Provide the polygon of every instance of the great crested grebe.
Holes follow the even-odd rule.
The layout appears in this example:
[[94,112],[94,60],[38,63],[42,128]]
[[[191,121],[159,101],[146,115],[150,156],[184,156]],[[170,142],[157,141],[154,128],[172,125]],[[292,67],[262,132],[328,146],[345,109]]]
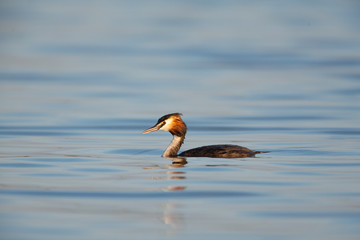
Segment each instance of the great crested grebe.
[[174,136],[172,141],[165,151],[162,156],[166,158],[171,158],[179,156],[182,157],[199,157],[222,158],[238,158],[253,157],[259,153],[264,153],[266,152],[255,151],[248,149],[248,148],[236,145],[214,145],[204,146],[196,148],[191,149],[183,152],[178,155],[178,152],[181,146],[184,142],[185,136],[187,131],[187,127],[181,118],[182,113],[173,113],[162,116],[154,126],[142,132],[144,134],[160,130],[164,131],[168,131]]

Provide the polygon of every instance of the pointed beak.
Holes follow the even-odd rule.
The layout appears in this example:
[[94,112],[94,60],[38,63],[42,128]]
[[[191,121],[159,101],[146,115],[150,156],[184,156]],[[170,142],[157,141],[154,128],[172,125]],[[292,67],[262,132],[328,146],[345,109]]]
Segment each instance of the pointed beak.
[[142,134],[146,134],[152,132],[157,131],[161,128],[161,124],[158,124],[142,132]]

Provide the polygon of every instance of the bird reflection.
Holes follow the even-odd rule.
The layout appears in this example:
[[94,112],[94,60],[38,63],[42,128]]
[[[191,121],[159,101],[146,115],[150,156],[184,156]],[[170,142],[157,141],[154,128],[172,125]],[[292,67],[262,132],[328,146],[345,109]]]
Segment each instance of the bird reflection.
[[170,203],[165,203],[163,206],[163,213],[162,220],[165,225],[166,225],[170,227],[166,229],[166,235],[171,236],[177,235],[178,233],[182,231],[184,224],[185,220],[181,210],[183,208],[183,204],[174,203],[168,202]]
[[[185,222],[184,217],[180,210],[183,206],[180,204],[169,199],[169,201],[161,205],[162,211],[161,222],[167,226],[165,232],[166,236],[173,236],[177,234],[182,231]],[[160,172],[161,174],[165,174],[165,176],[158,176],[159,172],[154,172],[157,176],[152,176],[151,179],[156,180],[162,180],[170,183],[174,180],[177,181],[186,179],[186,171],[182,171],[181,169],[184,168],[187,163],[186,158],[180,157],[176,157],[172,158],[167,158],[172,162],[169,164],[161,166],[157,165],[143,168],[152,170],[154,169],[165,170]],[[165,187],[156,190],[158,191],[167,192],[177,192],[186,190],[186,186],[182,185],[174,185],[170,184]]]
[[[159,180],[181,180],[186,179],[185,173],[187,172],[183,171],[181,171],[177,170],[176,172],[175,169],[178,169],[184,168],[187,163],[186,158],[176,157],[172,158],[167,158],[172,161],[171,164],[168,164],[163,167],[157,165],[155,166],[144,167],[143,169],[168,169],[168,171],[165,171],[166,176],[152,176],[152,179]],[[176,186],[170,185],[172,186],[167,186],[166,188],[162,188],[162,191],[181,191],[185,189],[187,187],[183,186]],[[173,169],[174,169],[174,170],[170,170]]]
[[168,158],[172,160],[172,164],[170,166],[175,168],[179,168],[182,167],[188,163],[186,159],[186,158],[175,157],[173,158]]

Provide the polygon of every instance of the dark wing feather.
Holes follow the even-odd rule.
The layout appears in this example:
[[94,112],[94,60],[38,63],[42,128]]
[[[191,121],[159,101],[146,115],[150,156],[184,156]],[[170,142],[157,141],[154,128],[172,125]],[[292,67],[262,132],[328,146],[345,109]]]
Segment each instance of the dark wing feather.
[[200,157],[221,158],[237,158],[254,157],[256,153],[261,153],[248,149],[248,148],[236,145],[208,145],[210,146],[205,146],[192,149],[183,152],[178,156],[189,157]]

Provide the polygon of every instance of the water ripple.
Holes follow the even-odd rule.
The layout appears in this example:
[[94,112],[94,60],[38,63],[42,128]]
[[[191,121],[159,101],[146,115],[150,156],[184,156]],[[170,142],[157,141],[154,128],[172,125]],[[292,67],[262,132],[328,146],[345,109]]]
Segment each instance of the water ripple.
[[38,168],[49,167],[53,167],[53,165],[46,164],[42,164],[26,163],[0,163],[0,167],[18,168]]
[[291,211],[287,212],[275,211],[270,211],[268,212],[261,212],[251,213],[251,215],[273,218],[287,218],[285,219],[294,218],[351,218],[360,219],[360,213],[359,211],[349,212],[315,212],[317,211],[305,212]]
[[95,192],[61,191],[51,191],[29,190],[0,190],[0,195],[18,195],[22,196],[45,197],[50,197],[81,198],[108,198],[112,199],[131,198],[139,199],[148,198],[210,198],[208,197],[215,198],[243,197],[257,197],[265,195],[263,194],[252,192],[230,191],[187,191],[165,192]]

